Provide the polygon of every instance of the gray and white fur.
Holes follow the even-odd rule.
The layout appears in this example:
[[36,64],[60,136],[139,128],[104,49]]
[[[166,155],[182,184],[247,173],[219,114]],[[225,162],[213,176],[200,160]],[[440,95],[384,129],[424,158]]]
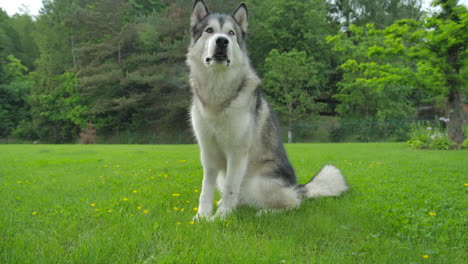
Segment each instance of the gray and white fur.
[[[294,170],[289,161],[279,135],[279,127],[275,117],[260,90],[260,80],[253,68],[248,57],[245,43],[247,34],[248,14],[246,5],[242,2],[232,15],[211,14],[203,0],[196,0],[191,17],[191,42],[188,50],[186,62],[190,70],[190,81],[193,97],[190,112],[193,129],[200,148],[202,165],[204,170],[203,180],[196,220],[205,219],[225,219],[238,205],[247,205],[262,209],[291,209],[300,205],[301,199],[324,196],[337,196],[348,189],[345,179],[336,167],[327,164],[311,181],[303,185],[297,185]],[[221,193],[222,199],[218,204],[217,212],[212,215],[216,185]]]

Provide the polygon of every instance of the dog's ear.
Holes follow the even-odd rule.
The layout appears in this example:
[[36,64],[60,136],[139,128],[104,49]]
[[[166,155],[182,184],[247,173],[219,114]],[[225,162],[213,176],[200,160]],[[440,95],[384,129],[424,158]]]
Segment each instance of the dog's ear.
[[208,15],[210,14],[210,13],[206,5],[203,0],[196,0],[194,4],[191,19],[191,26],[193,27],[202,20]]
[[241,28],[243,32],[247,32],[248,20],[248,14],[247,7],[245,3],[241,3],[236,9],[233,14],[232,16],[239,25]]

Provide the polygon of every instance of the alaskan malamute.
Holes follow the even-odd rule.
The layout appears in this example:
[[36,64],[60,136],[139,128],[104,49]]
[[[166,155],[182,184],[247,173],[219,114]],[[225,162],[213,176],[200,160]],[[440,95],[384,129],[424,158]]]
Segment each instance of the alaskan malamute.
[[[191,17],[191,42],[188,50],[186,62],[190,70],[190,81],[193,98],[190,112],[193,129],[201,151],[201,161],[204,170],[203,181],[196,220],[205,219],[209,220],[218,218],[224,219],[239,205],[247,205],[262,209],[288,209],[298,207],[302,198],[325,196],[338,196],[349,188],[339,169],[327,164],[308,184],[298,185],[294,171],[289,161],[279,135],[279,128],[275,117],[266,101],[262,96],[260,88],[260,80],[250,63],[246,48],[246,40],[248,21],[247,7],[244,3],[240,4],[232,15],[210,13],[204,1],[196,0]],[[215,188],[216,184],[220,190],[222,198],[218,205],[216,213],[212,216]]]

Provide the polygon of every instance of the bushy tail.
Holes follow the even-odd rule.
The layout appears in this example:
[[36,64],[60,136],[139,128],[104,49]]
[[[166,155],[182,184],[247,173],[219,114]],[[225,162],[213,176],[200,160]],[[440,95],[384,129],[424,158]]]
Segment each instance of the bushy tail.
[[326,197],[327,196],[338,196],[344,192],[349,188],[344,177],[338,168],[331,165],[327,165],[322,168],[320,172],[307,183],[303,185],[299,185],[296,189],[302,198]]

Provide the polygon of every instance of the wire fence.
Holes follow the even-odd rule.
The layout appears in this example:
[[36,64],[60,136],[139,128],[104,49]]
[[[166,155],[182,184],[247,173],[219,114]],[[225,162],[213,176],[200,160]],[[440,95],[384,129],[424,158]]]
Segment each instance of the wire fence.
[[[406,120],[384,121],[341,120],[341,121],[325,123],[295,123],[292,128],[292,142],[296,143],[305,142],[382,142],[387,141],[396,142],[407,141],[410,136],[411,126],[421,125],[434,126],[439,121],[433,120]],[[287,142],[287,134],[288,128],[282,127],[281,133],[283,141]],[[437,124],[443,126],[446,124]]]
[[[397,142],[407,141],[410,136],[411,126],[424,124],[430,126],[435,126],[437,121],[433,119],[431,120],[408,120],[386,121],[338,120],[331,122],[300,122],[294,123],[291,130],[293,143],[322,142],[382,142],[386,141]],[[187,129],[169,133],[155,131],[149,134],[142,134],[126,132],[122,133],[114,139],[115,143],[132,144],[190,144],[195,143],[195,138],[191,129]],[[283,143],[288,141],[288,129],[285,125],[280,128]]]
[[[435,119],[429,120],[412,120],[378,121],[345,120],[336,119],[326,122],[300,122],[294,123],[291,129],[292,139],[292,143],[323,142],[398,142],[407,141],[410,137],[411,127],[416,125],[435,126],[437,125],[443,128],[446,124]],[[96,143],[101,144],[190,144],[197,143],[190,127],[176,131],[170,132],[156,130],[140,132],[134,132],[126,131],[115,134],[111,136],[101,137],[98,136]],[[283,142],[288,142],[288,128],[285,126],[281,126],[281,135]],[[5,138],[0,140],[0,144],[18,143],[17,139]],[[39,141],[30,143],[42,143]]]

